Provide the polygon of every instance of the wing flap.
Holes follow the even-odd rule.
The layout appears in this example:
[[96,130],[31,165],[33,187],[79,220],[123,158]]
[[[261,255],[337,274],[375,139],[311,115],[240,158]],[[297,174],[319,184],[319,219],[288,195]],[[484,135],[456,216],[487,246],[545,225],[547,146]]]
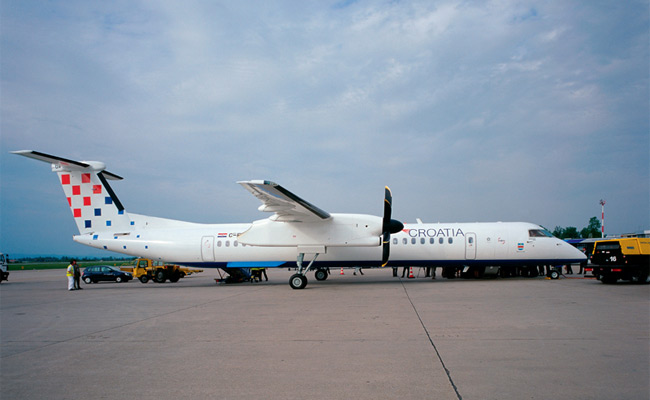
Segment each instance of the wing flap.
[[269,181],[259,180],[237,182],[249,191],[263,203],[259,208],[260,211],[276,213],[270,218],[276,221],[293,222],[312,222],[330,219],[331,215],[327,212],[297,196],[276,183]]

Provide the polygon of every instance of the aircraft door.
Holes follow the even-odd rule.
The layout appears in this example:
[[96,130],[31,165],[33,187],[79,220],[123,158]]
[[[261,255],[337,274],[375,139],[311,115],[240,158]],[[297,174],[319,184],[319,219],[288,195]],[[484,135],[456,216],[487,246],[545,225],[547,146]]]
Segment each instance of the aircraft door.
[[465,258],[468,260],[472,260],[476,259],[476,234],[474,233],[466,233],[465,236],[465,245],[466,243],[465,252]]
[[215,260],[214,253],[214,236],[203,236],[201,240],[201,254],[203,262],[210,262]]

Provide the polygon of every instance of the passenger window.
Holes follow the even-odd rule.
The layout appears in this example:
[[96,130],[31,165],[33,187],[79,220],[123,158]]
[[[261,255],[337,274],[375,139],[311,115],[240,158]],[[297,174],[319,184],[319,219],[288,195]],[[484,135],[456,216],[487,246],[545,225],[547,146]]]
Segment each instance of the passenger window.
[[468,239],[468,243],[471,244],[472,244],[474,240],[473,241],[473,237],[469,237]]
[[434,244],[435,243],[435,239],[434,238],[430,238],[430,244]]
[[448,243],[451,244],[453,243],[453,238],[451,237],[448,238]]
[[217,241],[217,247],[221,247],[222,246],[222,242],[221,241]]
[[403,243],[405,246],[408,242],[407,238],[403,238]]
[[412,238],[411,241],[412,244],[416,244],[416,239],[414,238]]
[[234,248],[235,247],[238,247],[238,242],[235,240],[233,243]]
[[225,246],[228,247],[230,246],[230,241],[226,240],[228,241],[225,241]]
[[443,244],[444,242],[444,240],[441,236],[439,239],[439,244]]
[[425,238],[421,238],[420,242],[422,243],[420,244],[425,244]]
[[396,238],[393,239],[393,244],[396,245],[398,244],[398,239]]

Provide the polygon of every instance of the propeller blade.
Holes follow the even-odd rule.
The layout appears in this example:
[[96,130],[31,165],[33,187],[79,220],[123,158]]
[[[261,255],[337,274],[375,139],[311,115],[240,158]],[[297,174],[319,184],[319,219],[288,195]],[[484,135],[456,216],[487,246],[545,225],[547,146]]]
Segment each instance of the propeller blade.
[[389,188],[386,185],[385,190],[384,212],[383,219],[383,223],[385,227],[389,222],[391,218],[392,208],[392,194]]
[[382,266],[386,265],[388,261],[390,253],[390,234],[400,232],[404,227],[403,223],[397,220],[391,219],[392,209],[392,194],[389,188],[385,186],[385,192],[384,211],[382,227],[383,237],[382,244],[383,248],[382,255]]
[[383,237],[382,259],[382,267],[386,266],[388,262],[390,253],[390,233],[388,232],[384,232]]

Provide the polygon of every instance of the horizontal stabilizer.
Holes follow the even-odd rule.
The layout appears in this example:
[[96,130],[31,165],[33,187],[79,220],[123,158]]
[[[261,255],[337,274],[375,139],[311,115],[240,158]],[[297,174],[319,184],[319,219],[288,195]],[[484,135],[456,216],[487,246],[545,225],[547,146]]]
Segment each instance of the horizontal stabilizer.
[[19,151],[13,151],[12,153],[52,164],[57,169],[54,171],[69,171],[76,170],[91,169],[102,173],[105,178],[113,180],[122,180],[123,178],[118,175],[105,171],[105,163],[94,161],[77,161],[64,158],[32,150],[21,150]]

